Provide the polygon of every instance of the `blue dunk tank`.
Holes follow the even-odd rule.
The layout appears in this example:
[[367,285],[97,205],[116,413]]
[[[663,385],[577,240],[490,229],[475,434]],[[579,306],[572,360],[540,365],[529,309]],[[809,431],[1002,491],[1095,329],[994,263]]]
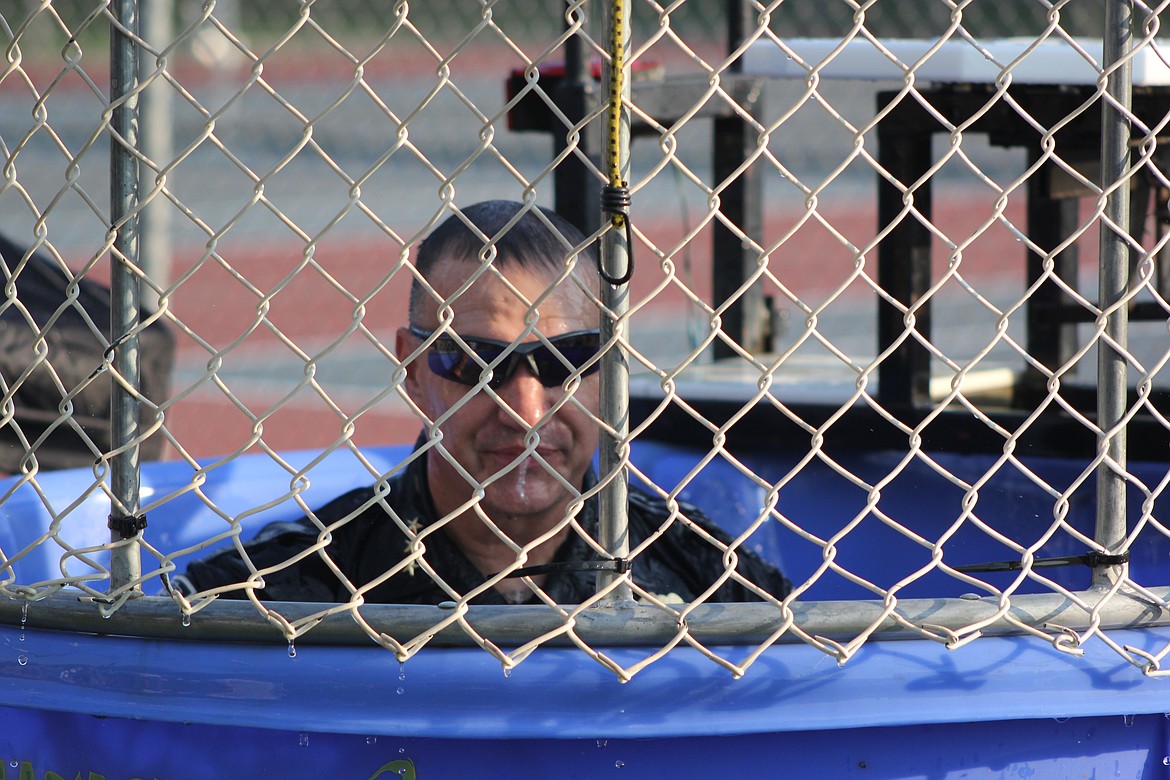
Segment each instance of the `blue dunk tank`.
[[[1036,546],[1034,560],[1072,559],[1022,576],[1018,568],[978,566],[1012,559],[1000,536],[1031,545],[1052,525],[1052,497],[1036,485],[1067,486],[1082,476],[1084,460],[1043,456],[1021,458],[1027,469],[991,469],[995,454],[933,451],[932,464],[912,463],[882,489],[880,510],[925,540],[949,533],[944,559],[952,566],[973,564],[984,589],[938,570],[911,578],[931,562],[932,551],[864,511],[868,496],[840,474],[874,485],[906,457],[902,450],[836,448],[832,460],[807,459],[808,447],[766,444],[743,452],[742,466],[784,488],[772,494],[722,458],[711,459],[682,494],[735,534],[774,501],[773,518],[750,537],[750,545],[807,587],[792,604],[790,618],[768,604],[698,606],[686,616],[698,649],[683,641],[623,680],[611,667],[632,669],[676,637],[678,622],[642,605],[621,615],[602,609],[583,612],[576,623],[591,652],[562,641],[547,641],[510,669],[449,624],[404,663],[355,627],[355,613],[342,609],[289,643],[277,623],[247,602],[215,601],[186,619],[165,594],[127,601],[109,616],[70,586],[30,603],[6,598],[0,635],[0,777],[16,778],[344,777],[348,778],[563,777],[1163,777],[1170,773],[1170,682],[1159,678],[1157,661],[1170,642],[1165,603],[1169,546],[1164,534],[1142,531],[1133,547],[1127,577],[1148,588],[1107,599],[1093,589],[1078,533],[1092,534],[1093,501],[1072,501],[1064,530]],[[62,577],[62,539],[79,555],[108,541],[108,505],[88,469],[39,475],[38,490],[11,477],[0,512],[0,543],[17,584]],[[196,496],[186,463],[147,464],[143,472],[144,496],[174,496],[149,512],[149,542],[157,551],[179,550],[224,530],[222,513],[244,512],[288,491],[290,473],[265,456],[245,456],[208,470]],[[464,617],[478,634],[506,651],[557,625],[544,607],[471,607]],[[292,468],[308,467],[310,505],[363,483],[366,472],[351,453],[288,453]],[[706,456],[706,450],[674,440],[639,442],[632,459],[657,485],[674,485]],[[363,621],[394,636],[410,636],[448,617],[440,607],[368,605],[355,610]],[[965,499],[955,481],[975,482],[991,471],[979,490],[979,515],[996,531],[951,526]],[[284,500],[246,519],[244,535],[270,520],[300,515],[295,503]],[[392,447],[362,452],[377,469],[392,470],[408,449]],[[1166,463],[1131,462],[1130,473],[1148,485],[1165,478]],[[321,605],[272,604],[289,623],[319,612]],[[895,608],[902,621],[932,629],[932,639],[885,618]],[[860,582],[890,587],[906,580],[894,597],[880,598]],[[858,626],[873,626],[845,655],[833,652],[857,638]],[[1016,583],[1007,611],[998,595]],[[977,638],[951,629],[980,624]],[[829,553],[812,540],[837,538]]]

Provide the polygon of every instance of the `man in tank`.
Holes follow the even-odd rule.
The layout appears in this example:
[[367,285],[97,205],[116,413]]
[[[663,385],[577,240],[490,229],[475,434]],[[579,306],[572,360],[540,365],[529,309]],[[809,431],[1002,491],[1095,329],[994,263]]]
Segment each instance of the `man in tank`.
[[[506,201],[488,201],[464,209],[438,226],[418,248],[407,324],[396,332],[396,356],[406,370],[405,389],[427,420],[412,457],[386,481],[345,494],[300,521],[270,524],[240,553],[235,547],[193,564],[175,583],[189,595],[223,588],[220,595],[241,598],[250,590],[263,600],[349,602],[358,594],[367,602],[432,604],[464,598],[475,604],[538,603],[580,604],[596,596],[597,565],[613,566],[598,546],[597,476],[592,464],[599,442],[599,350],[596,251],[572,225],[554,213]],[[792,587],[780,572],[745,548],[728,552],[729,537],[695,507],[679,502],[676,508],[630,483],[629,540],[633,554],[628,576],[635,598],[670,602],[759,600],[763,592],[782,599]]]

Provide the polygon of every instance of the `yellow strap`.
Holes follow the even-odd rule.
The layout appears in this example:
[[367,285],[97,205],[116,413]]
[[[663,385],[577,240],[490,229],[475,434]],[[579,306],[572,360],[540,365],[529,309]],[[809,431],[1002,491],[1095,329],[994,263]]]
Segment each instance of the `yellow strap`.
[[[610,186],[617,188],[625,187],[626,183],[621,178],[620,152],[621,145],[620,132],[625,73],[625,53],[624,48],[625,32],[627,21],[627,8],[625,0],[612,0],[612,22],[610,26],[610,47],[609,98],[607,124],[609,158],[608,175]],[[622,214],[612,214],[612,225],[617,228],[624,228],[625,218]]]

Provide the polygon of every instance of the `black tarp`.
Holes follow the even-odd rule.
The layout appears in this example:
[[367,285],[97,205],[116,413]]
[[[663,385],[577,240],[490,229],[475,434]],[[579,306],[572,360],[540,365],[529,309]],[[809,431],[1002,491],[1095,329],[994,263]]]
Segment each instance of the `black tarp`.
[[[99,458],[92,449],[107,453],[111,448],[110,409],[113,383],[108,373],[99,373],[73,400],[73,419],[83,428],[93,447],[68,423],[56,426],[38,446],[37,441],[61,416],[60,409],[66,395],[56,386],[49,368],[40,364],[21,382],[20,377],[37,359],[37,333],[56,315],[57,319],[44,335],[45,362],[51,366],[67,393],[84,384],[102,365],[106,341],[97,337],[81,312],[83,308],[100,333],[109,333],[111,298],[109,288],[85,278],[78,280],[77,303],[66,305],[70,276],[56,263],[37,251],[26,258],[27,250],[0,235],[0,256],[4,264],[0,295],[0,373],[9,392],[18,383],[13,396],[15,419],[8,422],[0,409],[0,472],[16,472],[27,451],[16,434],[14,423],[34,448],[40,467],[49,469],[91,465]],[[140,333],[141,389],[144,395],[158,404],[168,396],[175,344],[172,331],[159,321]],[[141,455],[144,460],[157,459],[165,439],[156,433],[142,444]],[[146,406],[141,417],[144,424],[154,419],[154,411]]]

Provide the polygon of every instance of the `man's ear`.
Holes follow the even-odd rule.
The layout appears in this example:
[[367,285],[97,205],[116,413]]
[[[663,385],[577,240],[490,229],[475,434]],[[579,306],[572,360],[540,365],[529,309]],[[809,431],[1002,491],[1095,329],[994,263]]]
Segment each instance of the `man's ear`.
[[400,364],[402,364],[406,371],[405,386],[408,393],[414,395],[417,388],[417,367],[414,361],[409,360],[410,356],[419,346],[418,340],[410,332],[407,327],[399,327],[396,333],[395,355]]

